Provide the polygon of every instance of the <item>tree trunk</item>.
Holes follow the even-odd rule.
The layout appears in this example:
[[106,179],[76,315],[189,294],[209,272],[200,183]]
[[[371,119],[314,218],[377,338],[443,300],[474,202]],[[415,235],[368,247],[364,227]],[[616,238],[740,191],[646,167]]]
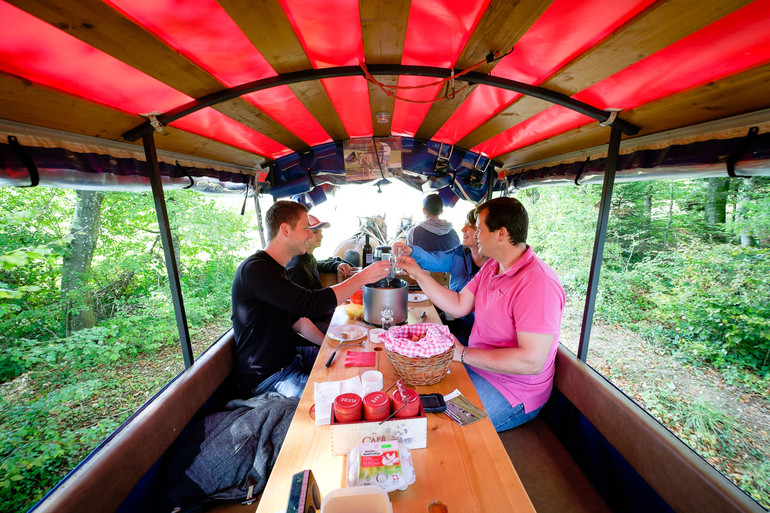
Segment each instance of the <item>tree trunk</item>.
[[90,267],[98,239],[103,193],[94,191],[84,191],[78,190],[76,194],[78,199],[75,210],[70,231],[71,240],[68,246],[68,250],[63,259],[62,270],[62,296],[64,308],[65,329],[67,336],[78,330],[94,326],[96,322],[93,293],[87,289],[89,278]]
[[723,229],[726,219],[726,211],[727,197],[729,189],[729,178],[710,178],[706,179],[707,185],[707,191],[705,209],[705,221],[708,226],[714,229],[712,239],[722,243],[725,239]]
[[674,197],[673,187],[673,183],[669,183],[669,201],[668,218],[666,228],[664,235],[664,243],[663,241],[664,250],[668,250],[668,237],[671,230],[673,213]]
[[643,212],[645,228],[649,230],[651,228],[652,218],[652,211],[653,195],[652,186],[646,188],[644,199],[644,208]]
[[740,243],[742,247],[750,247],[754,245],[754,240],[747,222],[746,217],[748,210],[748,205],[753,201],[754,181],[753,177],[743,179],[740,190],[739,197],[739,201],[736,207],[736,212],[737,220],[741,227],[740,234]]

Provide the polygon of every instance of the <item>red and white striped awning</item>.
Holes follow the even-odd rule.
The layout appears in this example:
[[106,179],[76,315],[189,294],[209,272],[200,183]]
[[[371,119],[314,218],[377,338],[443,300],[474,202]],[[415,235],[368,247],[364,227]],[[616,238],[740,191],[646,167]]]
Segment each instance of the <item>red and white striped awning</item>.
[[373,0],[10,0],[0,2],[0,119],[117,141],[146,120],[146,113],[168,113],[204,96],[247,83],[273,78],[277,84],[200,110],[170,122],[165,137],[156,137],[160,149],[239,166],[253,166],[327,143],[359,138],[400,136],[443,143],[487,156],[508,168],[606,143],[609,131],[588,115],[514,91],[489,85],[400,73],[374,75],[375,83],[360,74],[289,82],[280,79],[301,72],[390,65],[399,70],[415,67],[462,70],[539,87],[605,111],[620,110],[619,118],[640,127],[641,136],[770,108],[770,1],[686,0],[524,0],[520,1],[460,0],[379,1]]

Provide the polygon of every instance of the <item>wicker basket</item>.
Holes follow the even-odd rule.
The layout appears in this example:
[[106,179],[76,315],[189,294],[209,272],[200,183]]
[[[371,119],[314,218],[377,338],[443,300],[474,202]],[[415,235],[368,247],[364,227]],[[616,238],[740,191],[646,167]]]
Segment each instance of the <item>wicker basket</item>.
[[451,364],[454,352],[454,346],[451,346],[448,350],[443,353],[426,358],[404,356],[386,349],[386,354],[399,378],[406,384],[419,385],[432,385],[438,383],[443,379],[450,364]]

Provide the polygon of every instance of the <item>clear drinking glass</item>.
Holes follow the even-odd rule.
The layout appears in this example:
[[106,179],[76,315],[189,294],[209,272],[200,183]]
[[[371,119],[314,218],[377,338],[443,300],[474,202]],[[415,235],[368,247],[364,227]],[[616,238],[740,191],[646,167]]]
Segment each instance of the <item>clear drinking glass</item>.
[[400,274],[404,271],[396,265],[399,258],[403,253],[403,248],[399,247],[393,247],[391,256],[393,269],[393,274]]

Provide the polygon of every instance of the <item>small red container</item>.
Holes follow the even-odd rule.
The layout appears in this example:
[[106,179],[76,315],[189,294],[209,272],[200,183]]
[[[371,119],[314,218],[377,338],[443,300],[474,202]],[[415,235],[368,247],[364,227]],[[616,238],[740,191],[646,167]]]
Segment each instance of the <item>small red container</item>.
[[336,397],[333,404],[334,413],[336,421],[341,423],[348,422],[356,422],[362,420],[362,400],[357,394],[351,393],[346,393]]
[[387,394],[377,391],[366,394],[363,403],[364,420],[369,421],[379,421],[384,420],[391,414],[391,399]]
[[[420,409],[420,400],[419,395],[416,391],[409,389],[403,389],[405,397],[402,397],[402,393],[398,390],[394,391],[392,397],[393,411],[395,412],[403,406],[405,407],[396,413],[394,417],[401,418],[413,417],[419,415]],[[406,406],[403,405],[406,401]]]

